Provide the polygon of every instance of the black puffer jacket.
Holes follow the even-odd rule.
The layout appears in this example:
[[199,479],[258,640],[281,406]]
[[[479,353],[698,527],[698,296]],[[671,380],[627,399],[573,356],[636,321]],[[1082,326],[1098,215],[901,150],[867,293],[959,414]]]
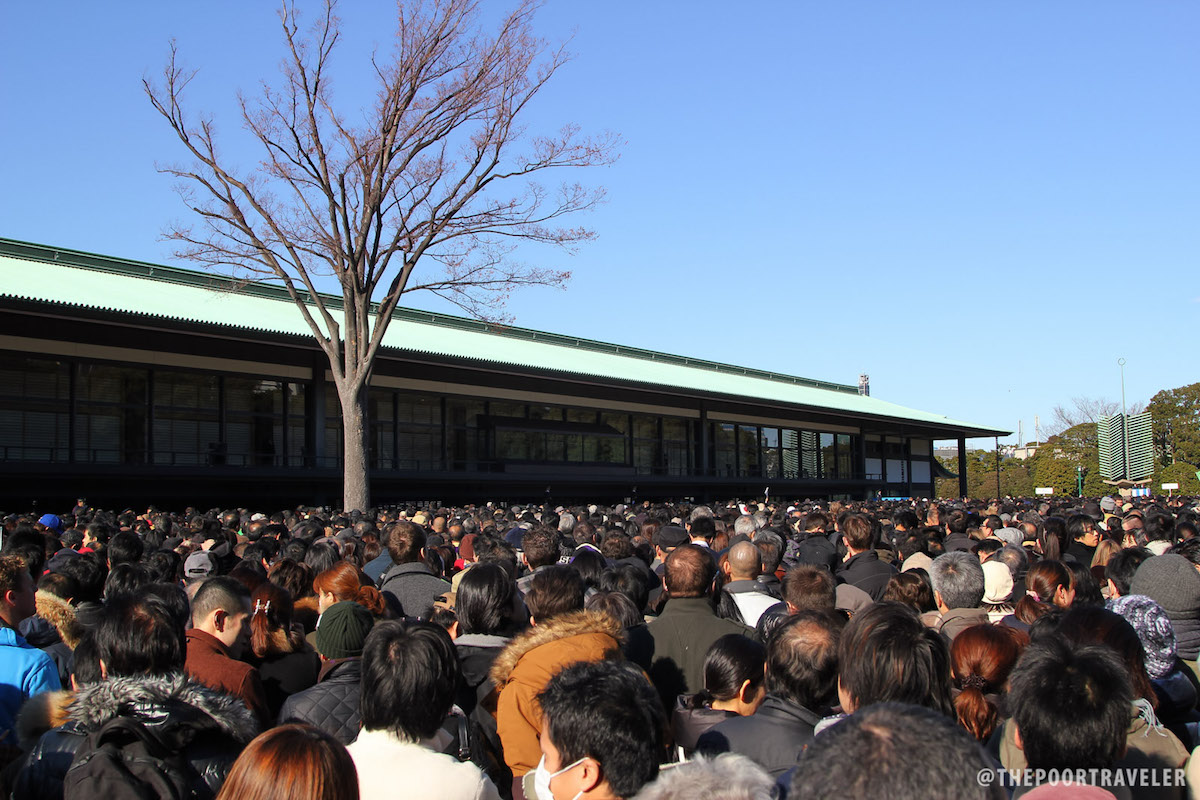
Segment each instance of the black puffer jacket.
[[315,686],[293,695],[284,702],[279,715],[279,723],[301,722],[313,725],[328,733],[344,745],[355,741],[361,727],[359,701],[362,667],[360,657],[326,662]]
[[719,723],[700,736],[696,748],[698,752],[708,755],[731,752],[747,756],[769,772],[773,777],[778,778],[795,764],[800,755],[813,740],[815,725],[821,720],[821,715],[769,693],[755,714],[746,717],[736,716]]
[[186,724],[196,731],[184,754],[196,774],[195,797],[215,797],[241,750],[258,732],[257,721],[240,700],[197,683],[180,673],[157,676],[118,677],[87,687],[78,693],[67,723],[46,733],[31,750],[14,786],[13,797],[62,799],[66,774],[77,751],[90,734],[118,716],[134,717],[154,732],[167,732]]

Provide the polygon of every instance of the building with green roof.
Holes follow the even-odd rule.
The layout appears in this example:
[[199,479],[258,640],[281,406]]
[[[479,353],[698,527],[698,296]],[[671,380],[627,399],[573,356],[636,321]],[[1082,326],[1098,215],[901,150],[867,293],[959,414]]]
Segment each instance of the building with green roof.
[[[403,308],[390,325],[371,382],[369,420],[372,497],[381,504],[408,499],[480,500],[724,497],[856,498],[930,495],[938,469],[932,441],[1007,434],[1003,431],[897,405],[860,393],[857,387]],[[296,308],[281,287],[0,238],[0,466],[5,478],[0,495],[7,503],[58,502],[82,494],[94,503],[334,503],[340,492],[340,411],[326,362]]]

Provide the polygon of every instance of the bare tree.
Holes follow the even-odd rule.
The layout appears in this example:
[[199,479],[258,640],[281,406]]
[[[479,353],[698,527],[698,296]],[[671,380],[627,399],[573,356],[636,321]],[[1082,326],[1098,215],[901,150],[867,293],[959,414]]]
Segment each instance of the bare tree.
[[[522,2],[491,34],[482,30],[473,0],[402,1],[398,4],[395,40],[386,57],[371,56],[377,98],[372,108],[346,113],[335,108],[329,76],[341,25],[330,0],[311,29],[302,32],[294,2],[286,0],[280,14],[286,52],[280,85],[265,84],[257,98],[239,97],[242,123],[263,150],[261,163],[242,171],[218,147],[213,117],[184,114],[184,92],[197,73],[180,67],[174,42],[160,83],[143,80],[146,94],[189,152],[192,163],[159,168],[179,180],[181,196],[200,218],[199,228],[172,226],[165,235],[180,244],[179,255],[216,269],[282,283],[328,359],[342,408],[345,509],[364,509],[370,504],[366,433],[367,388],[376,356],[402,295],[419,290],[432,292],[477,317],[496,319],[512,289],[529,285],[563,286],[570,273],[524,265],[513,259],[517,243],[537,242],[571,250],[594,235],[589,229],[564,226],[562,217],[594,207],[604,191],[568,181],[552,190],[537,181],[542,172],[612,163],[618,142],[612,134],[587,138],[572,124],[550,136],[526,137],[520,123],[531,101],[568,59],[562,46],[552,47],[532,34],[533,2]],[[331,275],[340,283],[340,303],[318,295],[317,283]]]
[[[1059,434],[1077,425],[1097,422],[1102,418],[1121,412],[1121,403],[1099,398],[1079,397],[1072,397],[1070,406],[1057,405],[1053,408],[1051,421],[1047,429],[1043,430],[1043,435],[1047,437]],[[1139,413],[1144,409],[1144,404],[1135,403],[1127,407],[1127,413],[1131,415]]]

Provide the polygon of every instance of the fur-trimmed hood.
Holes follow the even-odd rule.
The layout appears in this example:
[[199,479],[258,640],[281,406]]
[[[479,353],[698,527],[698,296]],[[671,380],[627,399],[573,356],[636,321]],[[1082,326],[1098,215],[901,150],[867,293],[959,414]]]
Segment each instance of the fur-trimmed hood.
[[70,707],[75,698],[75,693],[68,690],[45,692],[29,697],[22,706],[17,718],[16,727],[18,741],[23,749],[29,750],[44,733],[68,722]]
[[498,689],[506,684],[520,660],[532,651],[547,644],[582,635],[607,636],[613,640],[613,650],[618,649],[623,641],[623,630],[620,622],[605,612],[584,610],[569,613],[553,618],[526,631],[513,639],[497,657],[490,671],[491,680]]
[[63,642],[72,650],[77,646],[84,630],[77,620],[74,607],[67,601],[49,592],[43,590],[36,593],[36,604],[37,614],[53,626],[58,632]]
[[132,714],[151,726],[170,727],[175,721],[197,721],[214,726],[222,733],[243,744],[248,742],[258,733],[258,722],[241,700],[193,681],[181,672],[165,675],[120,677],[106,680],[80,691],[69,715],[71,720],[76,722],[86,731],[98,730],[105,722],[119,715]]

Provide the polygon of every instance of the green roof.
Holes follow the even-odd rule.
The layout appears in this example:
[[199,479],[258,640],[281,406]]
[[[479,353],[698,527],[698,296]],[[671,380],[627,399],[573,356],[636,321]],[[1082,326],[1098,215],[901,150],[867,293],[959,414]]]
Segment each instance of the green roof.
[[[952,429],[971,435],[1007,434],[1003,430],[981,426],[859,395],[856,387],[521,328],[496,325],[444,314],[399,308],[385,336],[383,346],[396,351],[471,359],[523,368],[575,374],[808,407],[837,412],[868,415]],[[311,332],[282,287],[261,283],[240,281],[203,272],[103,256],[0,238],[0,296],[95,309],[142,314],[166,319],[309,337]],[[340,308],[341,298],[327,296],[329,305]]]

